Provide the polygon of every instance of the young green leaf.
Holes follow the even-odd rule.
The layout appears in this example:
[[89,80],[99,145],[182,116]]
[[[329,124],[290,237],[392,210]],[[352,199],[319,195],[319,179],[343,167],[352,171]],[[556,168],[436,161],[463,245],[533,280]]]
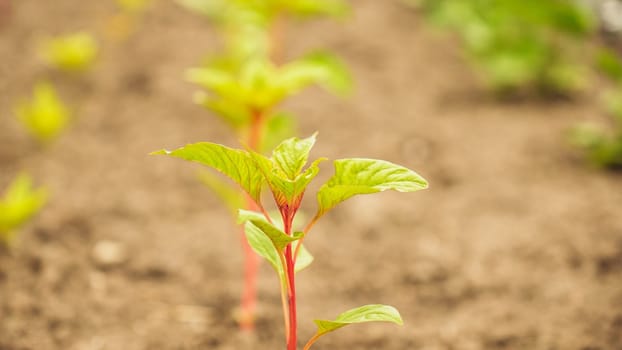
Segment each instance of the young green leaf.
[[150,153],[154,155],[168,155],[194,162],[213,168],[227,176],[240,186],[256,203],[260,203],[260,197],[263,180],[263,176],[260,170],[256,166],[248,152],[229,148],[219,144],[204,142],[189,144],[173,151],[163,150]]
[[[284,273],[281,263],[279,252],[269,237],[258,227],[249,221],[245,225],[245,234],[249,244],[257,254],[266,259],[279,275],[283,277]],[[303,245],[299,251],[295,266],[295,271],[298,272],[306,268],[313,262],[314,258]],[[295,247],[299,241],[296,241],[292,243]],[[296,234],[295,237],[300,237],[300,234]]]
[[314,321],[318,327],[317,334],[322,335],[333,331],[348,325],[356,323],[375,322],[391,322],[399,325],[403,325],[403,322],[399,313],[398,310],[391,306],[376,304],[371,305],[367,305],[350,310],[343,313],[334,320],[316,320]]
[[260,154],[252,152],[251,155],[257,166],[262,171],[275,199],[277,200],[277,205],[281,206],[286,205],[294,207],[298,205],[307,186],[310,182],[319,173],[319,163],[325,159],[321,158],[314,161],[304,172],[297,174],[294,179],[290,179],[275,161]]
[[245,233],[248,243],[257,254],[266,259],[281,277],[283,274],[283,270],[280,258],[279,253],[270,239],[262,230],[250,222],[246,222],[245,227]]
[[295,236],[290,236],[285,233],[277,228],[273,225],[265,221],[261,220],[252,220],[250,222],[261,230],[272,242],[277,250],[283,250],[288,244],[301,238],[301,235]]
[[277,146],[273,152],[272,158],[278,169],[286,175],[288,179],[293,180],[298,176],[307,162],[310,151],[315,144],[317,132],[311,136],[302,140],[295,137],[286,140]]
[[323,214],[337,205],[353,196],[361,194],[369,194],[389,190],[393,190],[401,192],[413,192],[427,188],[428,184],[426,180],[413,171],[401,166],[385,161],[372,159],[354,158],[352,159],[343,159],[334,161],[335,173],[320,189],[318,193],[319,215]]
[[22,101],[15,107],[15,113],[19,120],[33,137],[43,144],[48,143],[59,135],[65,128],[69,122],[70,116],[70,112],[63,102],[58,96],[55,89],[50,83],[44,82],[40,82],[35,85],[31,101]]
[[8,242],[14,230],[25,223],[41,209],[47,200],[47,192],[44,188],[34,189],[32,183],[30,176],[23,174],[17,177],[11,184],[0,201],[0,241]]

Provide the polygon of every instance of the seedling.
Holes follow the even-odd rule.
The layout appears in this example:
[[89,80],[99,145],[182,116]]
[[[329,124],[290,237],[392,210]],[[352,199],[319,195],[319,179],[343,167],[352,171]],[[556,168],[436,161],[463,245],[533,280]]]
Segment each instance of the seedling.
[[46,145],[58,136],[66,127],[70,118],[70,113],[68,109],[58,96],[53,86],[47,82],[40,82],[35,85],[31,101],[26,100],[19,102],[15,109],[15,113],[18,119],[32,136],[38,140],[41,144]]
[[351,80],[343,65],[340,61],[325,53],[313,53],[290,63],[280,66],[276,66],[266,59],[260,58],[249,60],[239,68],[221,61],[216,61],[203,68],[190,69],[187,73],[187,79],[200,85],[207,91],[195,94],[195,101],[206,107],[224,120],[245,139],[253,150],[262,150],[265,142],[272,143],[264,137],[274,135],[279,128],[283,126],[283,112],[275,110],[283,100],[294,95],[309,85],[318,84],[335,93],[342,95],[349,91]]
[[0,200],[0,243],[6,245],[10,245],[16,236],[17,229],[29,221],[33,216],[39,212],[47,200],[47,191],[43,188],[34,189],[31,178],[25,174],[21,174],[12,182]]
[[[340,61],[326,53],[314,53],[282,65],[282,37],[285,19],[324,15],[341,15],[347,12],[348,7],[341,0],[265,0],[259,1],[237,0],[179,0],[183,5],[210,18],[216,25],[225,39],[224,54],[212,58],[202,67],[188,70],[186,76],[188,80],[201,86],[205,90],[195,94],[195,100],[229,124],[251,150],[259,152],[271,148],[281,140],[294,134],[294,121],[278,108],[281,102],[311,84],[318,84],[337,94],[343,94],[349,90],[351,83],[349,75]],[[255,286],[258,258],[249,245],[244,243],[245,257],[245,283],[239,320],[242,329],[252,329],[256,297]],[[237,203],[245,200],[243,195],[215,178],[207,175],[202,175],[202,179],[230,208],[232,202]],[[247,201],[247,209],[256,209],[251,201]]]
[[521,88],[534,88],[547,92],[564,94],[582,89],[586,84],[586,72],[590,68],[584,64],[584,42],[595,29],[594,20],[588,11],[571,1],[540,0],[536,1],[516,0],[495,1],[481,0],[464,1],[456,0],[419,0],[419,4],[434,22],[455,32],[460,38],[468,57],[482,74],[487,83],[494,89],[500,92],[512,92]]
[[51,66],[61,70],[72,72],[82,72],[88,70],[93,64],[97,56],[99,48],[96,39],[89,33],[83,32],[76,33],[49,39],[44,42],[40,49],[41,55],[46,62]]
[[[388,190],[403,192],[413,192],[427,188],[427,182],[416,173],[404,167],[382,160],[357,158],[334,160],[335,173],[316,193],[318,207],[316,213],[302,229],[293,225],[308,185],[319,173],[319,165],[325,158],[316,159],[305,169],[311,149],[315,142],[315,135],[305,139],[290,138],[280,143],[274,150],[270,158],[251,150],[232,149],[219,144],[205,142],[190,144],[173,151],[161,150],[153,154],[167,155],[202,164],[223,174],[235,182],[247,196],[257,210],[239,210],[239,222],[245,224],[245,233],[249,243],[255,252],[267,260],[279,276],[287,350],[297,350],[296,273],[311,264],[313,257],[302,244],[318,220],[340,203],[356,195],[375,193]],[[315,320],[318,329],[303,348],[308,350],[323,335],[353,323],[380,321],[402,324],[402,319],[394,307],[382,305],[367,305],[344,312],[333,320]],[[262,201],[261,194],[264,187],[268,187],[280,216],[280,223],[273,221]]]

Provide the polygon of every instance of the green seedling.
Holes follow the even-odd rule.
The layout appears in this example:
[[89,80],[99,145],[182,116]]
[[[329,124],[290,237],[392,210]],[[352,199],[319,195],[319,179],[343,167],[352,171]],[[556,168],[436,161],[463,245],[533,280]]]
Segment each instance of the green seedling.
[[[309,85],[318,84],[337,94],[345,94],[351,86],[350,78],[342,63],[326,53],[315,53],[281,66],[277,66],[262,58],[250,60],[241,67],[216,61],[206,67],[191,69],[187,72],[187,79],[205,88],[205,92],[198,93],[195,97],[196,102],[206,107],[224,120],[247,140],[249,146],[255,150],[261,150],[264,143],[264,136],[278,134],[277,130],[289,128],[283,120],[284,112],[276,110],[280,103]],[[265,126],[269,130],[262,130]]]
[[43,188],[33,189],[32,181],[30,177],[24,174],[20,174],[10,185],[0,200],[0,243],[7,245],[11,244],[16,235],[18,228],[28,222],[33,216],[39,212],[47,200],[47,191]]
[[419,4],[434,22],[453,31],[459,36],[468,58],[481,73],[487,83],[494,89],[501,92],[511,92],[523,88],[533,88],[546,92],[567,94],[584,88],[587,82],[586,78],[589,66],[584,63],[584,43],[595,28],[595,21],[587,10],[571,1],[543,0],[507,0],[501,1],[479,0],[420,0]]
[[[280,109],[281,102],[309,85],[318,84],[337,94],[344,94],[350,87],[351,83],[349,75],[340,61],[326,53],[313,53],[291,62],[283,64],[282,50],[284,26],[289,18],[303,18],[327,15],[339,16],[349,12],[346,3],[339,0],[179,0],[182,5],[209,18],[214,23],[225,40],[224,53],[210,59],[201,67],[188,70],[186,76],[188,80],[197,84],[205,89],[195,94],[195,100],[230,125],[245,145],[254,151],[261,152],[274,146],[281,140],[294,134],[295,124],[292,118]],[[239,320],[242,329],[252,329],[255,305],[255,283],[259,259],[249,245],[244,243],[245,255],[245,283]],[[228,204],[245,200],[244,195],[212,177],[202,175],[203,182]],[[251,201],[246,201],[247,209],[256,209]]]
[[[404,167],[382,160],[358,158],[335,160],[334,164],[335,174],[317,191],[317,212],[303,227],[295,227],[294,222],[309,184],[319,172],[319,165],[325,158],[317,159],[307,166],[309,154],[315,142],[315,135],[305,139],[290,138],[280,143],[269,158],[251,150],[232,149],[218,144],[206,142],[191,144],[173,151],[161,150],[153,154],[167,155],[202,164],[219,172],[233,180],[253,203],[256,210],[240,209],[238,219],[245,227],[245,233],[250,246],[274,268],[279,277],[286,338],[286,350],[297,350],[296,273],[310,265],[314,259],[303,244],[319,219],[342,202],[356,195],[369,194],[390,190],[402,192],[413,192],[427,188],[427,182],[416,173]],[[323,335],[353,323],[380,321],[402,324],[402,320],[397,310],[391,306],[377,305],[368,305],[344,312],[333,320],[316,320],[317,330],[303,348],[307,350]],[[279,224],[272,219],[262,201],[261,194],[264,187],[268,188],[280,217]]]
[[97,41],[89,32],[80,32],[48,39],[44,42],[40,49],[41,55],[46,62],[51,66],[61,70],[72,72],[82,72],[91,68],[98,54],[99,48]]
[[69,122],[70,118],[70,113],[68,109],[58,96],[53,86],[47,82],[39,82],[35,86],[31,100],[25,100],[18,103],[15,109],[15,113],[18,119],[30,134],[42,144],[46,145],[53,140],[65,129]]
[[609,94],[605,99],[605,105],[609,108],[609,113],[613,118],[613,124],[610,128],[605,129],[594,124],[588,123],[575,127],[571,132],[570,136],[573,143],[579,147],[584,149],[590,161],[597,166],[614,169],[622,169],[622,92]]

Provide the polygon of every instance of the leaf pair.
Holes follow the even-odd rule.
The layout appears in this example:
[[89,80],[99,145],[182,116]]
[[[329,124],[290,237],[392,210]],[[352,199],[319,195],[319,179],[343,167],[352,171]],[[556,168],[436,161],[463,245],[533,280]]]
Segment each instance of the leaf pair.
[[[152,154],[168,155],[203,164],[220,172],[238,184],[257,204],[261,204],[260,196],[263,185],[267,184],[277,201],[277,205],[294,204],[301,199],[306,187],[319,171],[318,165],[322,158],[316,160],[304,171],[310,151],[315,142],[315,135],[305,139],[291,138],[284,141],[274,149],[271,159],[255,152],[233,149],[217,144],[206,142],[191,144],[173,151],[160,150]],[[356,195],[376,193],[388,190],[395,190],[401,192],[412,192],[427,188],[427,181],[413,171],[401,166],[381,160],[358,158],[334,160],[335,173],[320,189],[317,195],[318,211],[316,218],[323,215],[338,204]],[[279,203],[280,198],[283,202]]]

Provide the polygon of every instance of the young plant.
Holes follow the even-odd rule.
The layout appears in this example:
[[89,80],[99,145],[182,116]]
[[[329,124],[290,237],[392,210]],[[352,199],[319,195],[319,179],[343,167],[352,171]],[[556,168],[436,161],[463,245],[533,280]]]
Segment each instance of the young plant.
[[[215,23],[225,40],[224,53],[210,59],[201,67],[188,70],[186,76],[188,80],[201,86],[204,90],[195,94],[195,101],[211,111],[227,123],[251,150],[261,152],[274,146],[279,141],[294,134],[294,122],[288,115],[279,109],[281,102],[309,85],[318,84],[337,94],[345,94],[351,86],[351,80],[343,64],[328,53],[313,53],[288,63],[282,64],[282,54],[284,23],[289,17],[302,17],[345,14],[348,8],[344,2],[339,0],[263,0],[259,1],[237,0],[179,0],[183,5],[210,18]],[[239,320],[242,329],[252,329],[256,299],[255,284],[259,259],[248,244],[244,244],[245,258],[245,283]],[[213,176],[202,175],[202,180],[227,203],[245,201],[244,196]],[[247,209],[255,209],[253,202],[247,200]]]
[[47,191],[43,188],[34,189],[31,178],[25,174],[21,174],[12,182],[0,200],[0,243],[6,245],[10,245],[16,236],[17,229],[29,221],[33,216],[39,212],[47,200]]
[[79,32],[67,35],[51,38],[45,41],[40,48],[40,52],[43,59],[51,66],[64,71],[73,72],[82,72],[91,68],[98,54],[99,48],[97,41],[89,32]]
[[58,96],[53,86],[47,82],[40,82],[35,85],[31,101],[26,100],[19,102],[15,108],[15,114],[18,119],[30,134],[42,144],[46,145],[53,140],[65,129],[69,122],[70,118],[70,113],[68,109]]
[[[327,159],[318,158],[305,168],[308,161],[310,151],[315,142],[315,135],[305,139],[290,138],[280,143],[268,157],[249,149],[245,150],[229,148],[218,144],[206,142],[191,144],[173,151],[161,150],[153,154],[167,155],[199,163],[220,172],[235,182],[253,204],[256,210],[239,210],[239,222],[245,224],[245,232],[248,242],[255,252],[267,260],[275,270],[279,277],[286,338],[286,350],[298,350],[296,287],[296,273],[308,266],[314,259],[302,243],[318,220],[340,203],[356,195],[375,193],[388,190],[403,192],[413,192],[427,188],[427,182],[416,173],[404,167],[382,160],[358,158],[334,160],[335,173],[317,192],[317,212],[303,227],[294,227],[294,222],[308,185],[319,173],[319,163]],[[307,350],[323,335],[350,324],[373,321],[383,321],[402,324],[402,320],[396,308],[383,305],[368,305],[344,312],[333,320],[316,320],[317,330],[303,348]],[[273,221],[262,201],[261,194],[264,187],[269,189],[280,216],[280,222]]]

